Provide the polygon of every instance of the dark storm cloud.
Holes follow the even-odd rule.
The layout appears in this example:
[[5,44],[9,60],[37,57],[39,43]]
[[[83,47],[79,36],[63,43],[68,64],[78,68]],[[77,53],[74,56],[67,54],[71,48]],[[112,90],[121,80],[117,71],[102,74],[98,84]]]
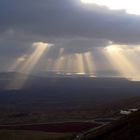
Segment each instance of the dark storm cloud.
[[[140,21],[140,16],[130,15],[126,14],[125,11],[111,11],[104,7],[100,7],[91,5],[85,5],[79,2],[81,0],[0,0],[0,28],[1,34],[10,29],[20,32],[24,31],[25,35],[34,35],[41,36],[51,41],[60,38],[76,38],[78,37],[92,39],[96,42],[95,39],[100,40],[101,38],[101,44],[99,45],[99,41],[97,44],[93,43],[90,47],[96,45],[94,47],[103,45],[102,40],[110,41],[110,40],[116,43],[125,44],[135,44],[140,43],[140,27],[139,29]],[[82,41],[79,40],[79,47],[83,43],[84,45],[89,47],[91,41],[85,41],[85,45]],[[69,46],[75,46],[78,44],[72,41]]]
[[12,40],[4,39],[0,38],[0,56],[10,57],[13,58],[11,57],[16,57],[20,56],[29,52],[30,50],[29,46],[33,45],[32,44],[31,42],[25,42],[16,40]]
[[55,46],[57,46],[54,48],[64,48],[64,52],[67,53],[73,53],[75,52],[80,53],[84,52],[91,51],[93,47],[102,47],[108,45],[108,41],[103,39],[96,39],[92,38],[94,39],[88,38],[81,38],[75,37],[77,38],[72,38],[58,39],[54,41]]

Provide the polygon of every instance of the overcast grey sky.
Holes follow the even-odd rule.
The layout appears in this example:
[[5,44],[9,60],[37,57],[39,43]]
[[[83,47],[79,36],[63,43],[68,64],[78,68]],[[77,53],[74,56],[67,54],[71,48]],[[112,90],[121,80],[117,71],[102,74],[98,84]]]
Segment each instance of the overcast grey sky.
[[103,64],[105,59],[98,54],[97,47],[104,47],[109,45],[109,42],[113,42],[114,44],[129,45],[135,45],[140,44],[140,16],[127,14],[124,10],[110,10],[106,7],[103,7],[95,5],[87,5],[80,2],[80,0],[0,0],[0,71],[6,70],[9,66],[14,60],[14,59],[23,55],[29,51],[30,47],[33,42],[45,42],[50,43],[55,45],[50,49],[47,58],[56,58],[58,54],[59,48],[64,48],[65,52],[63,53],[81,53],[89,51],[93,52],[96,56],[96,60],[101,70],[108,69],[108,65]]

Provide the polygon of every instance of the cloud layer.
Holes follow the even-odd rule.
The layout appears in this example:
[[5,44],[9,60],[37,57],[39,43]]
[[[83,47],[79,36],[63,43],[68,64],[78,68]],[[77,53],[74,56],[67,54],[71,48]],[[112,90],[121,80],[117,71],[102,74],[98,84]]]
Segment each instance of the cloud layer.
[[0,3],[0,54],[7,58],[13,56],[21,55],[28,51],[28,47],[34,42],[48,42],[54,44],[54,46],[50,52],[49,57],[56,57],[60,48],[65,48],[65,53],[80,53],[92,50],[97,47],[103,47],[108,46],[110,42],[117,44],[133,45],[140,44],[140,27],[139,29],[140,21],[140,16],[132,15],[127,14],[124,10],[118,11],[109,10],[107,7],[103,7],[95,5],[90,5],[84,4],[79,0],[17,0],[1,0]]
[[78,0],[58,0],[60,1],[54,0],[32,0],[28,1],[14,0],[10,1],[6,0],[0,0],[0,18],[1,16],[0,29],[1,33],[8,31],[10,29],[12,29],[19,32],[23,32],[27,34],[32,34],[41,36],[52,39],[53,38],[71,38],[80,37],[100,39],[106,40],[110,40],[117,43],[130,44],[135,44],[140,42],[139,38],[140,36],[140,27],[139,29],[140,21],[140,17],[126,14],[125,11],[111,11],[104,7],[100,7],[95,5],[84,5]]

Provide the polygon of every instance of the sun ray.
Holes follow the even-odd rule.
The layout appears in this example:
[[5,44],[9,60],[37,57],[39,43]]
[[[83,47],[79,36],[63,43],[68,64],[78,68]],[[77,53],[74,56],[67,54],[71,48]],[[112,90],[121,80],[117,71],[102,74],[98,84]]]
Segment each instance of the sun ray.
[[72,55],[69,54],[65,55],[65,60],[66,72],[67,74],[71,74],[72,73],[71,68],[71,56]]
[[75,53],[77,65],[78,67],[77,66],[78,70],[76,74],[85,74],[85,71],[83,58],[83,54],[76,53],[76,55]]
[[74,53],[73,56],[73,67],[72,65],[73,69],[74,74],[78,73],[79,71],[78,59],[76,53]]
[[25,76],[21,78],[19,76],[15,77],[16,78],[12,81],[11,82],[6,89],[18,89],[22,88],[22,87],[26,81],[28,77],[28,74],[29,74],[30,74],[32,70],[40,59],[43,54],[46,51],[44,50],[48,50],[50,46],[48,45],[50,44],[39,42],[35,43],[33,43],[32,47],[36,48],[35,49],[31,55],[28,59],[23,66],[20,67],[19,72],[22,73],[26,73],[27,75],[23,75]]
[[138,70],[128,57],[126,55],[120,47],[121,46],[117,46],[113,45],[115,46],[110,46],[106,47],[106,50],[105,48],[104,53],[107,58],[110,62],[114,68],[118,69],[119,72],[121,76],[126,78],[129,79],[139,81],[140,79],[140,74]]
[[87,69],[87,73],[92,76],[95,76],[95,65],[93,61],[92,53],[91,52],[87,52],[83,54],[84,56],[85,61]]

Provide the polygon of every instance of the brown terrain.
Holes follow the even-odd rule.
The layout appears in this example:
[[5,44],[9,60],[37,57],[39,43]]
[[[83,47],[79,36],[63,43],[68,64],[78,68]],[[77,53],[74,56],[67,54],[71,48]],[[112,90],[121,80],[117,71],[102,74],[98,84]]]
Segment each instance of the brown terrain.
[[133,113],[130,115],[126,116],[115,122],[109,125],[105,126],[102,128],[97,130],[92,133],[88,134],[84,137],[83,136],[83,140],[140,140],[140,111],[136,111],[138,112]]
[[92,128],[99,126],[100,125],[96,123],[80,122],[65,122],[63,123],[56,123],[40,124],[36,124],[20,125],[2,125],[1,124],[0,129],[15,130],[30,130],[37,131],[52,132],[63,133],[74,132],[78,133],[83,132]]

